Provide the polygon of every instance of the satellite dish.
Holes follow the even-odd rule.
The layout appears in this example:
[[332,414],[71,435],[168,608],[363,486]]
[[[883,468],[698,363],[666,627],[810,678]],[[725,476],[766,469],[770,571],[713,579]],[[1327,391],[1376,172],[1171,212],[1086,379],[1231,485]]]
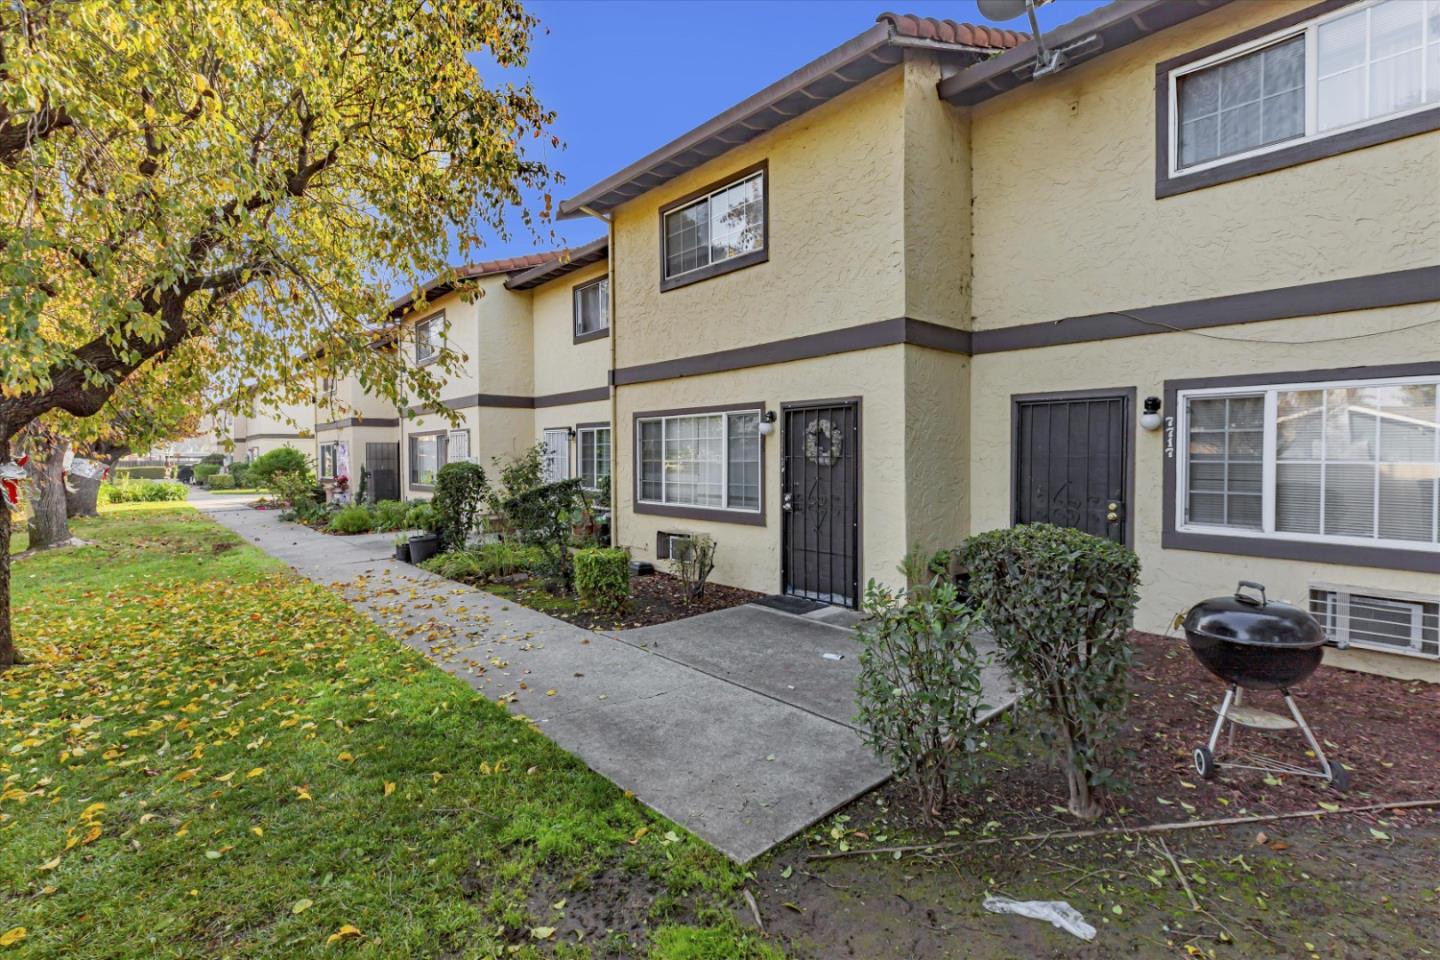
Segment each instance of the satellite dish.
[[1018,18],[1027,12],[1027,0],[976,0],[980,13],[987,19],[1001,22]]

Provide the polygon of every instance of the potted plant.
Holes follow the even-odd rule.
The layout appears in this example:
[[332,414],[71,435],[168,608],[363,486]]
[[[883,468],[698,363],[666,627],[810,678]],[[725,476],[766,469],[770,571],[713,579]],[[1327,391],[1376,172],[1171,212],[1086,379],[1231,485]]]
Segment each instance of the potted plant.
[[437,553],[440,545],[439,528],[439,513],[430,502],[421,502],[410,508],[406,517],[406,524],[410,529],[423,531],[411,536],[408,543],[411,563],[417,564],[421,563]]
[[397,561],[409,562],[411,556],[408,533],[402,533],[396,537],[394,542],[395,552],[394,556]]

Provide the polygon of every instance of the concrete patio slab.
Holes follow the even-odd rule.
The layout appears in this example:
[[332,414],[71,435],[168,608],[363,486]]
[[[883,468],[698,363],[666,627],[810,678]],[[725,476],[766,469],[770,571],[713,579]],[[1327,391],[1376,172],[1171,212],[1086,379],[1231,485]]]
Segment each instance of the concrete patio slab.
[[[602,774],[741,863],[754,858],[888,778],[848,721],[853,709],[840,704],[852,688],[854,658],[848,647],[840,670],[814,672],[804,698],[782,699],[626,640],[586,630],[395,561],[376,557],[376,544],[359,539],[329,536],[278,519],[278,514],[241,508],[202,492],[191,500],[222,524],[317,582],[332,585],[346,600],[396,637],[487,697],[499,701]],[[794,619],[748,621],[751,643],[779,654]],[[801,626],[824,631],[831,644],[854,644],[845,630],[801,621]],[[826,676],[838,685],[829,694],[817,688]],[[821,636],[805,632],[803,643],[818,644]],[[746,656],[750,673],[759,666],[758,656]],[[813,669],[803,653],[786,654]]]

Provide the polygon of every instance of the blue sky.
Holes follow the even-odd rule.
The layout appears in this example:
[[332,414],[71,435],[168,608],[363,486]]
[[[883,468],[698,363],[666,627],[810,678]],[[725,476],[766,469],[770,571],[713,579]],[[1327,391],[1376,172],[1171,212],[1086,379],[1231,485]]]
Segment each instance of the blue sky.
[[[535,153],[566,177],[555,193],[557,201],[575,194],[871,26],[879,13],[889,10],[984,24],[973,0],[922,0],[891,7],[886,0],[791,0],[785,3],[732,0],[654,0],[533,0],[526,6],[542,20],[528,66],[517,74],[533,81],[540,101],[558,113],[554,129],[566,148]],[[1039,9],[1042,29],[1050,29],[1103,5],[1104,0],[1055,0]],[[489,259],[548,249],[518,225],[509,241],[491,237],[484,251],[470,259]],[[562,243],[583,243],[603,233],[599,222],[588,218],[553,225]],[[477,62],[486,82],[510,79]],[[1001,26],[1028,31],[1024,16]]]

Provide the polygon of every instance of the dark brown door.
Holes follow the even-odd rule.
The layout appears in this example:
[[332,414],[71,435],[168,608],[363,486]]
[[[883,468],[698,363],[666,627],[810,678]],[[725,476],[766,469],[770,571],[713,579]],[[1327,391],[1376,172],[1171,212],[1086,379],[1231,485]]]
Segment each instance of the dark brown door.
[[1122,543],[1128,542],[1128,509],[1131,454],[1131,394],[1115,392],[1016,398],[1015,407],[1013,523],[1043,522],[1077,529]]
[[782,406],[782,575],[785,594],[854,608],[858,601],[859,463],[859,409],[856,400]]
[[399,443],[370,442],[365,444],[365,465],[369,473],[367,496],[373,501],[400,499],[399,454]]

